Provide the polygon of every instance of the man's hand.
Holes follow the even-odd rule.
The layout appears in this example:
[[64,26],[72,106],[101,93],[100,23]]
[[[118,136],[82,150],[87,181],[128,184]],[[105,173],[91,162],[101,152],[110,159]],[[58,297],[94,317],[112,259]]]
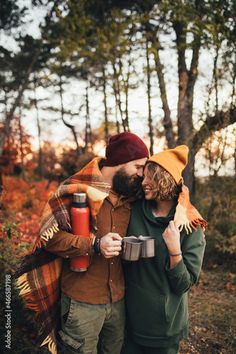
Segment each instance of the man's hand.
[[100,245],[100,250],[104,257],[107,258],[111,258],[115,256],[118,256],[121,249],[122,238],[119,234],[110,232],[101,238]]

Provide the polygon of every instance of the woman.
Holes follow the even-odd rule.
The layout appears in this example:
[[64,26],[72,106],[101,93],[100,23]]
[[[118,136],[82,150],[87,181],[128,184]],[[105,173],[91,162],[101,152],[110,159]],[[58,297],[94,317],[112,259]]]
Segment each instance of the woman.
[[205,245],[205,240],[202,228],[206,226],[206,222],[192,205],[189,200],[188,189],[183,185],[181,173],[187,164],[188,152],[187,146],[183,145],[154,155],[148,160],[144,170],[143,188],[146,200],[137,201],[133,208],[128,231],[129,235],[139,236],[139,235],[155,237],[155,258],[143,258],[136,262],[128,262],[125,268],[126,284],[127,328],[127,337],[122,354],[177,354],[180,340],[186,337],[188,332],[188,308],[187,301],[188,291],[192,285],[196,283],[201,269]]

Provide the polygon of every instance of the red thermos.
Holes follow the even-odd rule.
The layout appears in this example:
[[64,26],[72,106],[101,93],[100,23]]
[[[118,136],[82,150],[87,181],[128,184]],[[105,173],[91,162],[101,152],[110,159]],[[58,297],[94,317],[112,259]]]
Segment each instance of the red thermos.
[[[86,193],[73,193],[73,201],[71,209],[72,232],[75,235],[86,237],[90,237],[90,232],[89,221],[90,211],[87,205],[86,198]],[[70,269],[77,272],[82,272],[86,271],[90,264],[90,255],[83,255],[81,256],[75,257],[70,260]]]

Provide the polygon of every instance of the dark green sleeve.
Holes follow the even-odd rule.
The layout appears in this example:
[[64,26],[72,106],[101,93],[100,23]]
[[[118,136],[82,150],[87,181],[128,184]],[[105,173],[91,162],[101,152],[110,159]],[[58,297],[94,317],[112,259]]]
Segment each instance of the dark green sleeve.
[[197,282],[201,270],[205,248],[206,243],[205,238],[203,231],[200,228],[193,232],[189,235],[185,235],[183,241],[181,245],[182,254],[183,258],[174,268],[170,269],[169,263],[166,268],[166,272],[169,282],[170,286],[172,290],[175,294],[180,295],[187,291],[191,286]]

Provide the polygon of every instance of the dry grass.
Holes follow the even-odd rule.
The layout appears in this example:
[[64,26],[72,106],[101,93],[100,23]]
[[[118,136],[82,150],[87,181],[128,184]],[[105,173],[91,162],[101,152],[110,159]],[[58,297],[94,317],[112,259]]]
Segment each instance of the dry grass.
[[190,322],[190,328],[189,341],[182,341],[180,354],[236,354],[236,348],[236,275],[232,273],[223,271],[220,267],[202,273],[199,284],[191,290],[189,300]]

